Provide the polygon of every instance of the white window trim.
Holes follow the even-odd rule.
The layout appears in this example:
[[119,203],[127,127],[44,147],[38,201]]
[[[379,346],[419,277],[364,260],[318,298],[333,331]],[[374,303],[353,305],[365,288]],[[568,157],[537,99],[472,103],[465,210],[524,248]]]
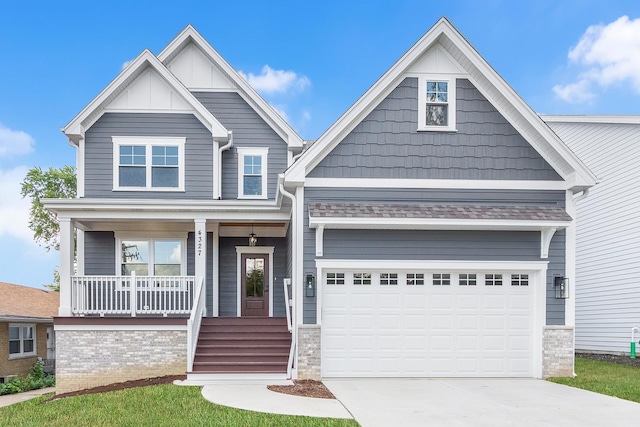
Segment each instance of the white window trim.
[[[268,199],[267,190],[267,180],[268,176],[267,171],[268,151],[268,147],[259,148],[239,147],[237,149],[238,163],[238,199]],[[245,195],[243,182],[244,174],[244,156],[248,155],[253,156],[259,156],[262,158],[261,162],[262,174],[261,172],[262,182],[261,195]]]
[[[138,137],[132,136],[112,136],[113,150],[113,191],[160,191],[181,192],[185,192],[185,152],[186,138],[182,137],[155,137],[142,136]],[[169,145],[178,146],[178,187],[152,187],[151,177],[152,163],[151,146],[167,146]],[[119,155],[119,148],[124,145],[146,146],[145,151],[146,187],[121,187],[119,183],[119,168],[120,164]]]
[[[456,131],[456,78],[452,76],[434,75],[421,75],[418,80],[418,131],[432,131],[449,132]],[[426,105],[427,101],[426,96],[426,85],[427,81],[448,82],[448,114],[448,126],[427,126],[426,121]]]
[[148,235],[116,233],[116,272],[118,276],[122,276],[122,240],[136,240],[149,242],[149,259],[148,263],[150,276],[154,276],[153,271],[154,260],[155,254],[153,248],[153,243],[157,241],[181,241],[181,259],[180,276],[186,276],[187,252],[187,236],[183,233],[164,233],[157,235],[150,236]]
[[[9,354],[9,360],[30,357],[36,356],[37,352],[37,329],[36,324],[30,324],[10,323],[8,328],[15,327],[19,327],[20,347],[21,353]],[[32,352],[24,352],[24,339],[22,335],[23,330],[21,329],[24,327],[32,327],[33,331],[33,339],[34,343]],[[7,339],[7,346],[9,346],[9,330],[6,331],[8,332]]]

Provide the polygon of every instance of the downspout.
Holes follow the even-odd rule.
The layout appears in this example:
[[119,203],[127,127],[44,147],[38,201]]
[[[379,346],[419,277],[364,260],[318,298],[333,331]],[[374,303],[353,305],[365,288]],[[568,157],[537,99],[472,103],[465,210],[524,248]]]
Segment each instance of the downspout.
[[[290,228],[291,232],[291,255],[293,259],[298,255],[297,239],[294,235],[297,229],[297,219],[296,199],[295,195],[287,191],[284,187],[284,175],[280,174],[278,179],[280,192],[292,202],[292,223]],[[292,365],[297,345],[297,311],[291,306],[292,334],[292,339],[287,368],[287,378],[292,379]],[[297,268],[297,264],[292,258],[291,262],[292,295],[290,296],[292,301],[296,301],[298,289],[297,282],[298,273]]]
[[216,198],[221,201],[222,197],[222,153],[225,151],[230,149],[233,145],[233,135],[232,131],[228,131],[228,142],[223,146],[218,148],[218,156],[217,173],[218,177],[217,184],[217,191]]
[[590,192],[589,188],[586,189],[581,191],[577,196],[574,193],[574,203],[578,202],[588,197]]

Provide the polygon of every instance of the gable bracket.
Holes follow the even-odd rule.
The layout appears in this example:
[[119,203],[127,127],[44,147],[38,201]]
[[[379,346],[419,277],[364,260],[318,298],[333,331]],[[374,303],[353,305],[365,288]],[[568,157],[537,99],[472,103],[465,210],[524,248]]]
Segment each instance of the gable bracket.
[[557,229],[556,227],[546,227],[541,229],[541,253],[540,257],[543,259],[547,259],[549,255],[549,249],[551,241]]

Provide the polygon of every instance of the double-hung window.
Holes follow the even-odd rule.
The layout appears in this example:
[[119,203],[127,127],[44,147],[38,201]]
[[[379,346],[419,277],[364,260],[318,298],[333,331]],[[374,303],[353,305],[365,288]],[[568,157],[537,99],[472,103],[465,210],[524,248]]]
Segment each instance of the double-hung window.
[[185,138],[171,137],[113,137],[114,162],[113,181],[113,189],[118,190],[138,191],[142,190],[153,191],[184,191],[184,154]]
[[238,198],[243,199],[267,199],[267,162],[268,148],[238,148]]
[[9,324],[9,358],[15,358],[33,356],[36,354],[35,325]]
[[422,77],[419,81],[419,94],[418,98],[419,106],[418,110],[419,116],[418,130],[445,131],[455,131],[455,79]]

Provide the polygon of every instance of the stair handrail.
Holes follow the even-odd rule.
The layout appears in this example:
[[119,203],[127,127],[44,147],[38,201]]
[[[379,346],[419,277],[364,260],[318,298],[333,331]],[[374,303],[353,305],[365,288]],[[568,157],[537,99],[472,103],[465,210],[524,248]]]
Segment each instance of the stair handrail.
[[285,301],[285,307],[288,331],[292,334],[292,338],[287,365],[287,380],[292,378],[293,363],[295,355],[297,339],[297,328],[293,328],[293,321],[292,316],[294,312],[293,307],[293,301],[290,290],[292,282],[290,278],[285,278],[283,281]]
[[187,372],[192,372],[198,338],[203,317],[204,317],[205,308],[204,287],[204,277],[199,277],[197,281],[196,291],[194,295],[193,308],[189,319],[187,323]]
[[286,277],[283,281],[284,293],[285,303],[285,307],[287,323],[288,330],[291,334],[293,327],[292,329],[291,308],[292,300],[290,296],[290,291],[289,289],[291,285],[291,279]]

